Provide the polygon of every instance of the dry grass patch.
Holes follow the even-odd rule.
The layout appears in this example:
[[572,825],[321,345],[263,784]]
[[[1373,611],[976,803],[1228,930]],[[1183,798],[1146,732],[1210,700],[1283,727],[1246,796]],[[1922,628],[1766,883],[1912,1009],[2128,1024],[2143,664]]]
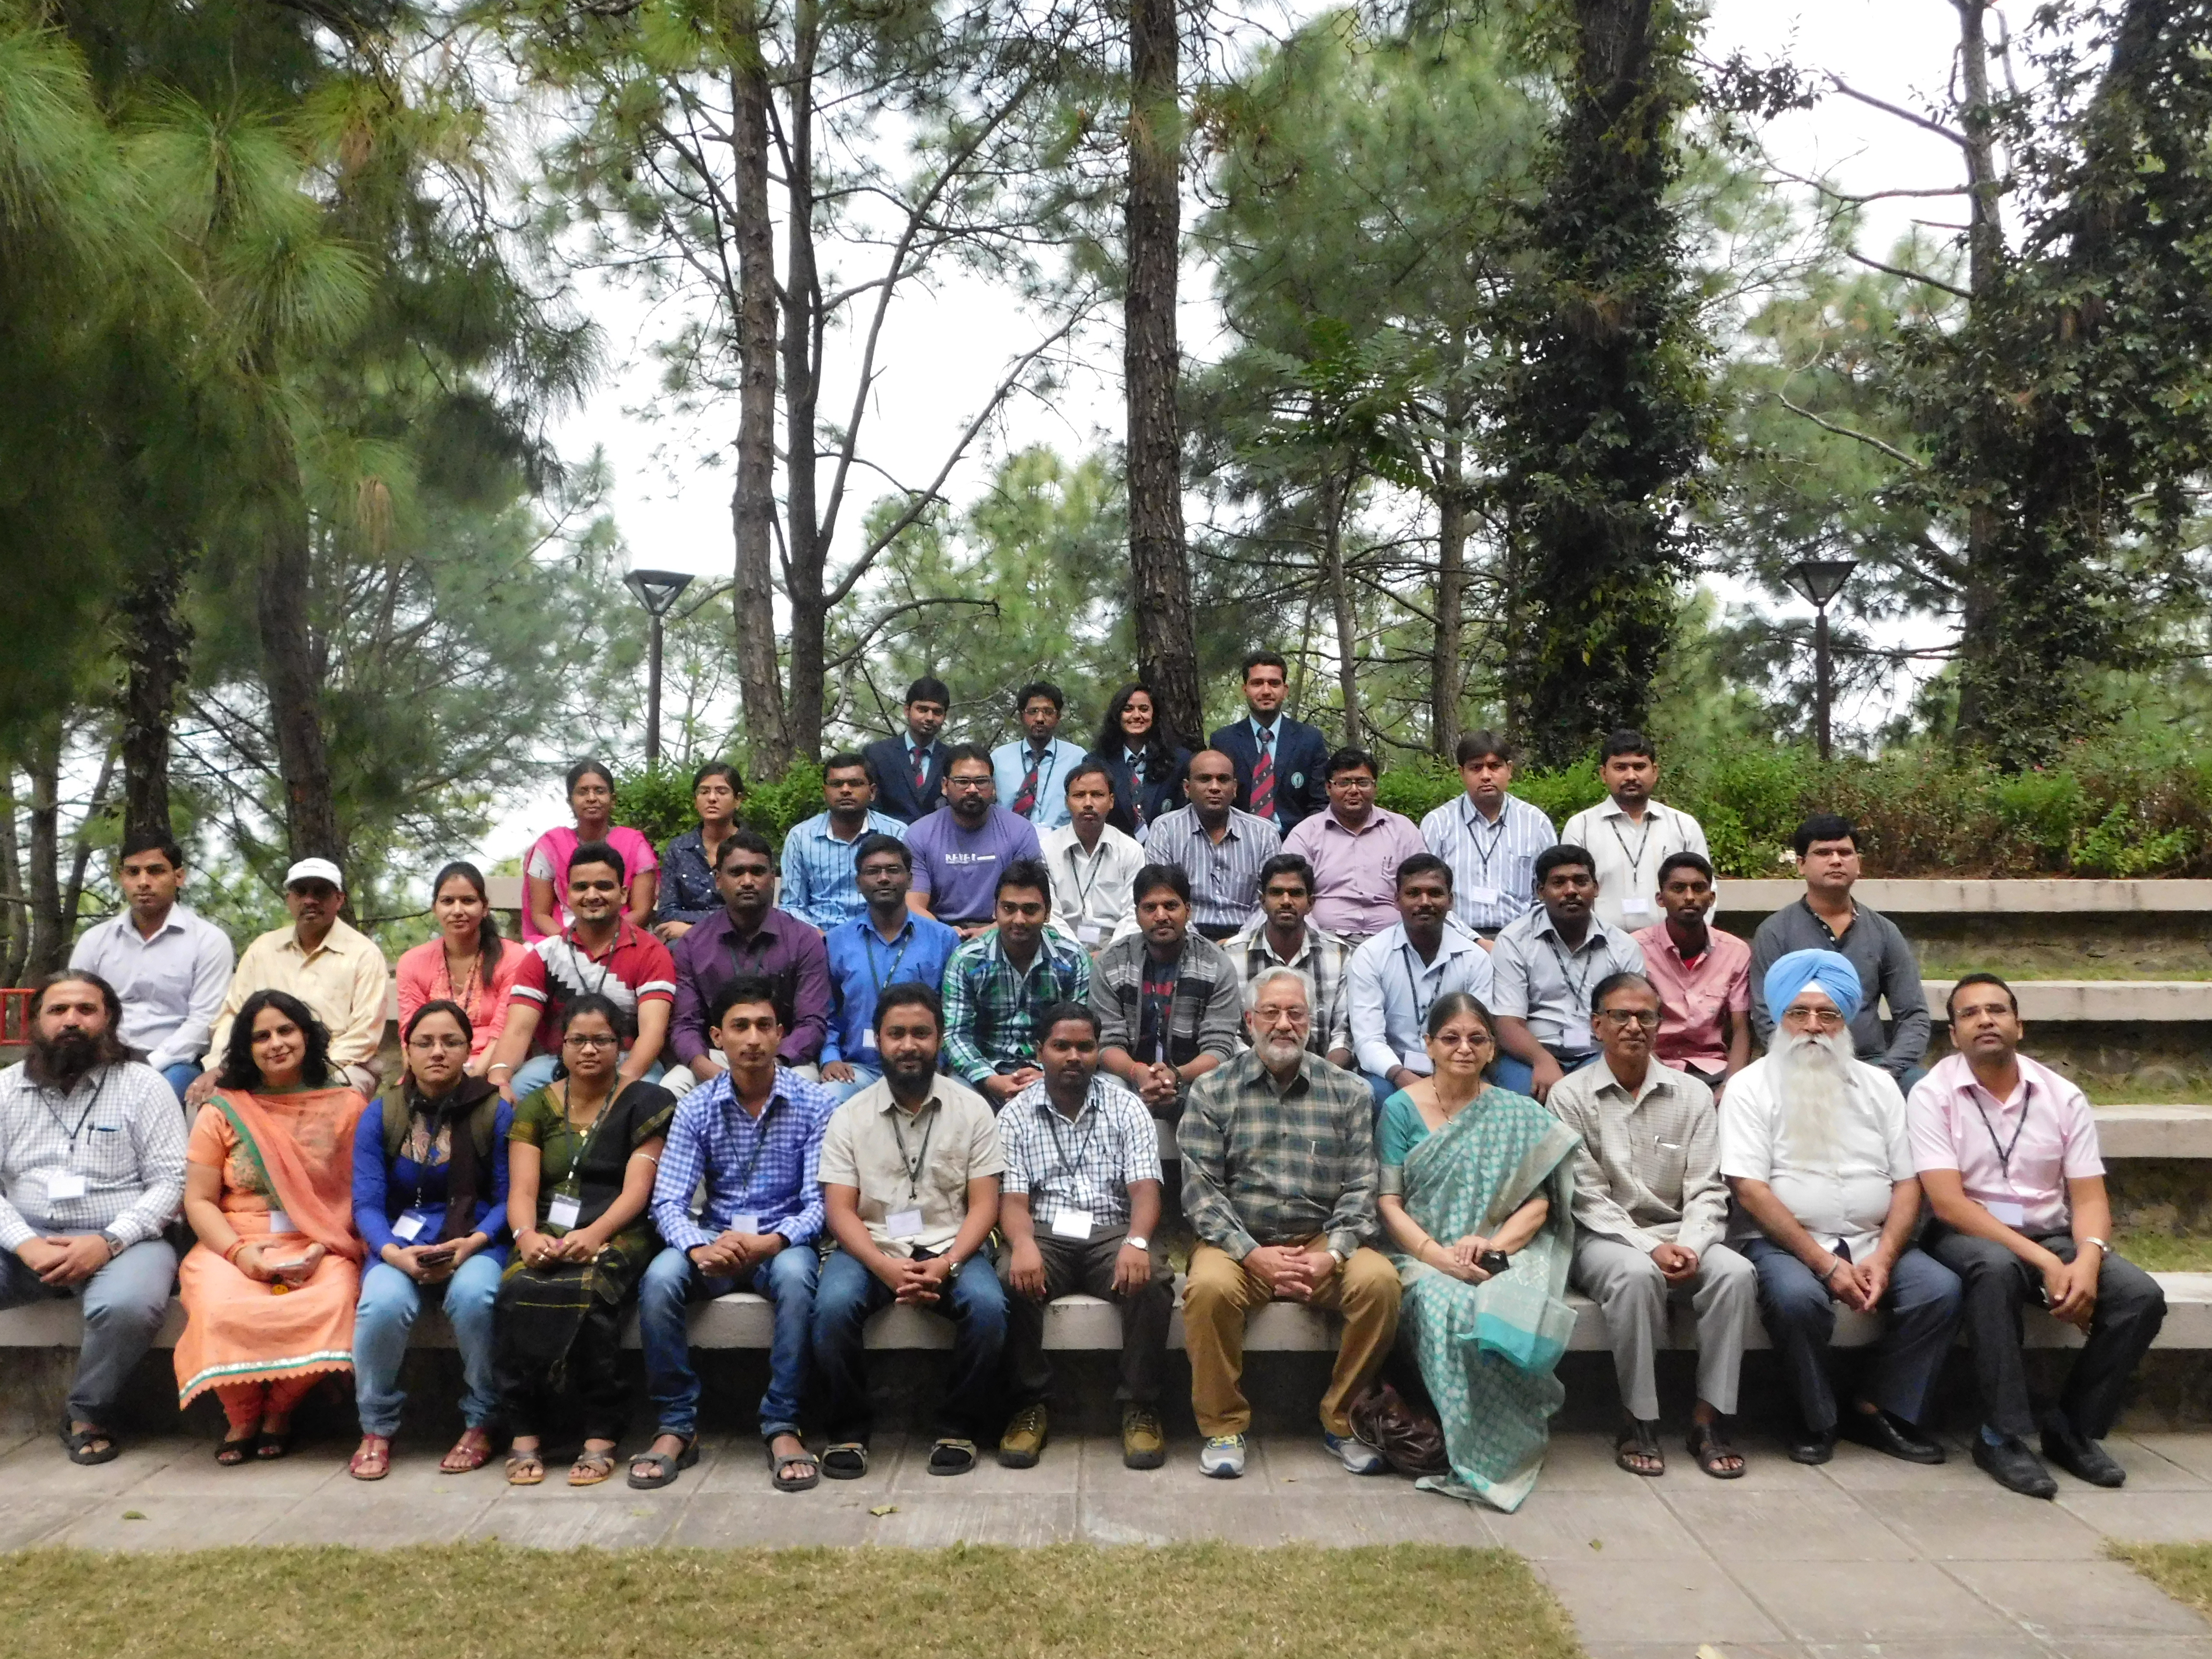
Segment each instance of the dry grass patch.
[[2170,1596],[2212,1619],[2212,1544],[2142,1544],[2115,1541],[2107,1546],[2109,1554],[2131,1566]]
[[2197,1235],[2176,1235],[2153,1231],[2116,1229],[2112,1241],[2116,1252],[2129,1261],[2148,1272],[2212,1272],[2212,1237]]
[[274,1547],[136,1555],[46,1549],[9,1556],[0,1573],[0,1621],[10,1659],[295,1659],[304,1653],[358,1659],[660,1659],[832,1652],[841,1659],[1200,1659],[1389,1653],[1392,1659],[1578,1659],[1581,1650],[1558,1603],[1512,1553],[1419,1546],[1344,1550],[1188,1547],[1036,1549],[549,1552],[489,1544],[380,1550]]

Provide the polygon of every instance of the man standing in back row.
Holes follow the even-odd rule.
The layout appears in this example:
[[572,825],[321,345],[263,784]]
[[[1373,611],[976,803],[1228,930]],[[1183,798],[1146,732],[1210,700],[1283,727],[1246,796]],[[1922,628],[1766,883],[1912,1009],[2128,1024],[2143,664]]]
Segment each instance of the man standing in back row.
[[998,799],[1011,812],[1030,822],[1041,835],[1069,822],[1065,782],[1085,755],[1082,747],[1056,737],[1064,710],[1064,693],[1052,682],[1036,681],[1022,687],[1017,696],[1016,714],[1024,735],[991,751]]
[[1396,924],[1395,873],[1401,860],[1425,851],[1419,830],[1408,818],[1376,805],[1379,769],[1374,756],[1364,750],[1346,747],[1331,755],[1327,764],[1328,811],[1305,819],[1286,837],[1282,850],[1304,856],[1316,876],[1314,921],[1354,946]]
[[1641,733],[1623,728],[1610,734],[1603,744],[1601,777],[1610,799],[1575,814],[1560,830],[1561,842],[1584,848],[1593,855],[1599,889],[1595,914],[1607,926],[1632,932],[1651,926],[1661,918],[1658,868],[1674,853],[1687,850],[1711,858],[1705,834],[1695,818],[1651,799],[1659,770],[1652,745]]
[[1534,858],[1559,840],[1553,823],[1542,811],[1510,793],[1515,767],[1510,745],[1496,732],[1482,729],[1462,736],[1455,753],[1465,793],[1425,814],[1419,828],[1425,846],[1451,866],[1456,919],[1465,929],[1486,943],[1534,905]]
[[69,961],[71,969],[98,974],[116,988],[122,1002],[121,1042],[147,1053],[148,1063],[161,1073],[180,1101],[198,1074],[214,1020],[222,1006],[234,962],[228,938],[178,900],[185,873],[182,852],[167,831],[126,837],[118,859],[118,885],[127,902],[122,913],[90,928],[78,939]]
[[949,712],[950,691],[942,680],[926,675],[909,684],[905,697],[906,733],[878,740],[867,745],[863,752],[874,778],[877,809],[910,825],[933,812],[941,803],[946,760],[939,735]]
[[1318,728],[1293,720],[1282,713],[1288,690],[1285,659],[1278,653],[1261,650],[1245,658],[1242,672],[1248,716],[1213,732],[1209,746],[1229,756],[1237,773],[1237,808],[1271,823],[1284,835],[1328,805],[1323,775],[1329,750],[1326,738]]

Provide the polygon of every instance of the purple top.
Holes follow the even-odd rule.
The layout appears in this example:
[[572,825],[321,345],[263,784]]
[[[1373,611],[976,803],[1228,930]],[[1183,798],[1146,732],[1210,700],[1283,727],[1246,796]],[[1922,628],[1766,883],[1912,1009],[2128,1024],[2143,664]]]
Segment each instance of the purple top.
[[777,1055],[786,1067],[813,1064],[826,1036],[832,1000],[827,954],[823,938],[815,929],[780,909],[770,908],[752,936],[740,939],[725,908],[694,926],[672,948],[678,985],[671,1039],[675,1060],[684,1064],[713,1050],[706,1024],[707,1011],[716,994],[734,976],[757,975],[772,981],[784,1033]]
[[997,880],[1006,864],[1019,859],[1042,859],[1042,844],[1033,823],[994,804],[982,826],[971,832],[961,828],[949,806],[939,808],[911,826],[907,837],[914,864],[912,890],[928,899],[932,915],[949,924],[961,925],[988,921],[994,914]]
[[1282,852],[1304,856],[1315,871],[1316,890],[1311,924],[1348,939],[1366,939],[1398,923],[1395,881],[1397,866],[1404,859],[1427,850],[1417,828],[1404,816],[1377,806],[1357,835],[1344,825],[1331,807],[1304,819],[1283,839]]

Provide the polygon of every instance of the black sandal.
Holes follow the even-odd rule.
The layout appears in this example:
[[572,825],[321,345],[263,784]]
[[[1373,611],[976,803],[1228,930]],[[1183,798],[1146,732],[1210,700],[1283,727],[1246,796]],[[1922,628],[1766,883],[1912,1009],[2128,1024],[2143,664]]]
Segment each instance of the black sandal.
[[[813,1455],[804,1451],[796,1455],[783,1455],[775,1452],[772,1443],[763,1442],[771,1472],[771,1484],[779,1492],[800,1492],[813,1489],[820,1480],[820,1465]],[[786,1471],[793,1469],[804,1470],[802,1477],[797,1480],[785,1480]]]
[[220,1467],[234,1468],[244,1465],[254,1451],[259,1437],[256,1434],[235,1439],[226,1438],[215,1449],[215,1458]]
[[[1664,1455],[1658,1438],[1657,1422],[1632,1419],[1619,1432],[1616,1441],[1616,1464],[1624,1470],[1644,1478],[1656,1478],[1665,1474]],[[1640,1457],[1652,1461],[1657,1467],[1639,1467],[1632,1459]]]
[[254,1455],[258,1461],[266,1462],[278,1461],[289,1455],[296,1438],[296,1431],[288,1429],[281,1432],[272,1433],[263,1431],[254,1441]]
[[[59,1433],[60,1441],[71,1462],[82,1466],[93,1466],[111,1462],[119,1455],[120,1446],[112,1435],[97,1427],[81,1431],[74,1430],[66,1417],[61,1424]],[[100,1449],[94,1449],[96,1443]]]
[[818,1461],[822,1472],[831,1480],[855,1480],[865,1476],[868,1468],[869,1448],[863,1443],[835,1443],[827,1447]]
[[927,1473],[932,1475],[953,1476],[966,1474],[976,1467],[977,1453],[975,1441],[953,1437],[943,1437],[934,1443],[927,1463]]
[[[630,1459],[631,1468],[626,1479],[629,1487],[640,1490],[657,1490],[673,1484],[682,1470],[693,1467],[699,1460],[697,1435],[687,1437],[681,1450],[673,1454],[646,1453],[638,1455]],[[641,1479],[635,1466],[647,1463],[653,1465],[653,1472]]]
[[[1705,1474],[1719,1480],[1741,1478],[1746,1470],[1746,1461],[1728,1441],[1719,1425],[1694,1424],[1687,1437],[1686,1449]],[[1729,1468],[1723,1466],[1727,1459],[1735,1459],[1735,1467]]]

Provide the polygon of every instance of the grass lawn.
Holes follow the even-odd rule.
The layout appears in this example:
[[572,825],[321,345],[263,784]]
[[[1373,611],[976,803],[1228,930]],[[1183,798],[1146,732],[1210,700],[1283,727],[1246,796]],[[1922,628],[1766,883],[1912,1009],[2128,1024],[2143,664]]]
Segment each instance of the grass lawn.
[[2171,965],[2153,965],[2136,961],[2068,957],[2063,960],[2039,961],[2008,957],[2000,947],[1957,955],[1923,951],[1919,957],[1923,975],[1928,979],[1954,980],[1966,972],[1993,969],[2009,981],[2062,980],[2087,981],[2170,981],[2196,982],[2212,979],[2212,963],[2195,957]]
[[2212,1237],[2178,1236],[2157,1231],[2116,1229],[2112,1242],[2118,1255],[2148,1272],[2212,1272]]
[[1065,1656],[1065,1659],[1234,1659],[1239,1656],[1390,1655],[1390,1659],[1578,1659],[1568,1618],[1522,1561],[1510,1552],[1414,1546],[1344,1550],[1224,1547],[1033,1549],[552,1552],[476,1544],[371,1552],[342,1548],[233,1548],[181,1554],[108,1554],[46,1549],[8,1556],[0,1572],[0,1624],[9,1659],[294,1659],[304,1654],[357,1659],[689,1659],[829,1651],[844,1659]]
[[2212,1618],[2212,1544],[2136,1544],[2115,1542],[2108,1546],[2110,1553],[2137,1571],[2170,1596]]

